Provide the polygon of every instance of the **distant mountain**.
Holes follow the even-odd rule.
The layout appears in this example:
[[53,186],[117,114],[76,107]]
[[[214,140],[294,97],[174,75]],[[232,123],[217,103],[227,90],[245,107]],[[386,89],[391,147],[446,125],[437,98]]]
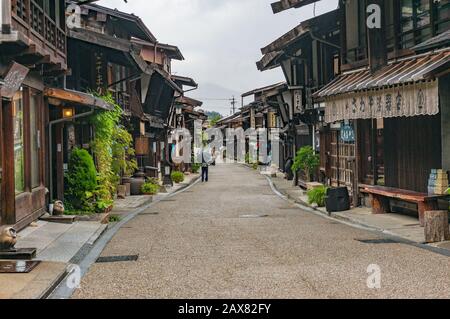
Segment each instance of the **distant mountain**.
[[230,114],[231,108],[231,100],[234,96],[237,102],[236,107],[238,110],[241,106],[241,101],[240,97],[241,93],[212,83],[203,83],[199,82],[199,89],[189,92],[188,95],[193,98],[200,100],[204,103],[202,109],[206,111],[212,111],[220,113],[222,116],[226,116]]

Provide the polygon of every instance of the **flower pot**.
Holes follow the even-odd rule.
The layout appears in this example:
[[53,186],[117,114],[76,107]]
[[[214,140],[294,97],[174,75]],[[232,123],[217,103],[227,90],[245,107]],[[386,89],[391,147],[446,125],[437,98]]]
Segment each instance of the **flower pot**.
[[135,196],[137,195],[141,195],[142,193],[141,188],[143,187],[141,186],[145,184],[145,179],[143,178],[133,178],[131,181],[131,195]]

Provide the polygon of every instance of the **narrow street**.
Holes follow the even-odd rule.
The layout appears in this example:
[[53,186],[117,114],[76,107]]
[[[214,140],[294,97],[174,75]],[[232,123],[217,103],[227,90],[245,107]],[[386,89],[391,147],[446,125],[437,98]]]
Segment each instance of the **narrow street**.
[[[239,165],[224,165],[211,168],[209,184],[200,183],[169,199],[156,204],[121,228],[103,252],[101,257],[139,255],[138,261],[103,263],[95,263],[82,281],[81,288],[74,294],[73,298],[243,298],[393,298],[412,297],[429,298],[450,297],[450,270],[448,257],[410,245],[387,241],[379,241],[382,235],[351,227],[304,211],[279,197],[273,192],[265,178],[254,171]],[[381,289],[369,289],[367,283],[367,267],[376,263],[381,269]]]

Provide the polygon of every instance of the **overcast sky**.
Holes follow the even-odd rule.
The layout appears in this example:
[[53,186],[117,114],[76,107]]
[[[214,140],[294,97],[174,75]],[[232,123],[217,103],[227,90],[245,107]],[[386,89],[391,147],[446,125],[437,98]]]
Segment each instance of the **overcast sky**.
[[[204,109],[218,111],[225,115],[229,114],[229,102],[211,100],[231,98],[234,93],[237,97],[242,93],[253,89],[285,80],[280,69],[263,72],[257,71],[255,62],[262,57],[260,49],[296,26],[303,20],[313,17],[314,6],[310,5],[300,9],[291,9],[279,14],[273,15],[270,5],[275,0],[128,0],[128,4],[121,0],[100,0],[99,4],[138,15],[161,43],[169,43],[179,47],[186,60],[181,62],[173,62],[173,73],[194,78],[201,85],[198,91],[188,93],[193,97],[205,99]],[[317,15],[337,8],[337,0],[323,0],[317,3],[316,10]]]

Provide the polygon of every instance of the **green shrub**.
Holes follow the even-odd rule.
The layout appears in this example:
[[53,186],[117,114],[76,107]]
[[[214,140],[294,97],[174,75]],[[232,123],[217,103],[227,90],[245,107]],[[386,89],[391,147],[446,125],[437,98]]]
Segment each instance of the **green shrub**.
[[254,163],[253,162],[252,167],[254,170],[258,170],[259,166],[259,164],[258,163]]
[[301,170],[305,172],[308,183],[311,179],[311,175],[315,169],[319,168],[320,162],[320,156],[315,153],[314,149],[310,146],[305,146],[298,151],[294,160],[294,163],[292,167],[292,172],[298,172]]
[[184,181],[185,177],[183,173],[178,171],[174,171],[173,173],[172,171],[171,178],[174,183],[182,183]]
[[147,179],[146,177],[146,182],[149,183],[157,185],[161,184],[160,183],[160,182],[158,178],[148,177]]
[[307,192],[309,205],[310,204],[316,204],[320,207],[324,207],[325,205],[325,201],[328,188],[324,186],[320,186],[322,187],[315,188]]
[[160,188],[161,187],[157,184],[150,182],[146,182],[148,183],[143,184],[141,188],[142,193],[146,194],[155,195],[159,192]]
[[197,163],[193,163],[191,166],[191,170],[193,174],[194,172],[194,174],[199,172],[201,168],[201,164]]
[[92,156],[85,150],[76,148],[72,152],[69,160],[68,171],[66,175],[66,188],[65,197],[69,207],[75,210],[80,210],[90,212],[95,210],[95,193],[98,187],[97,178],[97,173]]

